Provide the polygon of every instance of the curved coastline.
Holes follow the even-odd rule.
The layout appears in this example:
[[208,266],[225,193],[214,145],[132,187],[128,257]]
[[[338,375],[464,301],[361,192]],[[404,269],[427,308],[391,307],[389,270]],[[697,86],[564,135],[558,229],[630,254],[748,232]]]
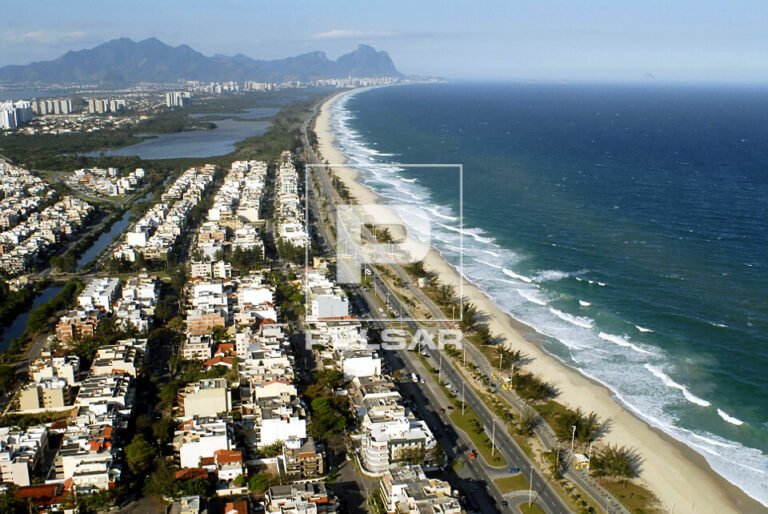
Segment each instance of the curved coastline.
[[[513,318],[498,306],[473,284],[463,279],[464,294],[482,310],[490,315],[490,327],[493,333],[504,335],[512,346],[523,349],[534,359],[528,368],[556,383],[562,392],[559,399],[568,405],[595,412],[603,418],[612,420],[612,428],[602,441],[637,448],[644,458],[642,479],[658,497],[665,512],[768,512],[766,508],[713,470],[703,456],[688,446],[642,420],[640,415],[625,407],[609,389],[580,371],[570,367],[541,348],[530,335],[538,335],[535,329]],[[321,155],[332,164],[343,164],[350,161],[335,144],[330,112],[332,105],[346,95],[358,93],[366,88],[339,93],[328,100],[321,107],[315,122],[315,130]],[[336,168],[336,174],[343,180],[353,196],[362,202],[375,202],[378,197],[373,191],[358,181],[358,173],[350,168]],[[434,248],[426,261],[426,267],[455,284],[459,281],[459,274]]]

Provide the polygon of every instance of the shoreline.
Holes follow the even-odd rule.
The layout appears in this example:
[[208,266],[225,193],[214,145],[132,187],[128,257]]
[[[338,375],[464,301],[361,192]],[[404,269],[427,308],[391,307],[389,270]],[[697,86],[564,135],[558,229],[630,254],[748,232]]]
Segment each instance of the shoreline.
[[[463,295],[489,316],[488,323],[492,333],[505,337],[509,345],[526,353],[533,359],[526,367],[529,371],[539,374],[555,384],[561,391],[558,400],[566,405],[597,413],[603,420],[611,420],[611,429],[599,442],[630,446],[638,450],[643,460],[640,480],[657,496],[661,509],[667,512],[768,512],[767,508],[713,470],[704,457],[688,446],[642,420],[619,402],[608,388],[545,352],[540,345],[527,338],[525,334],[537,334],[536,330],[506,313],[473,284],[461,278],[455,269],[433,248],[425,260],[425,268],[438,274],[445,283],[463,283]],[[330,122],[329,107],[342,97],[358,90],[340,92],[327,100],[320,107],[314,123],[314,129],[317,136],[319,153],[332,164],[345,164],[349,160],[335,145],[335,139]],[[378,195],[357,180],[359,173],[352,169],[340,167],[335,169],[336,175],[344,182],[352,196],[362,203],[377,203]]]

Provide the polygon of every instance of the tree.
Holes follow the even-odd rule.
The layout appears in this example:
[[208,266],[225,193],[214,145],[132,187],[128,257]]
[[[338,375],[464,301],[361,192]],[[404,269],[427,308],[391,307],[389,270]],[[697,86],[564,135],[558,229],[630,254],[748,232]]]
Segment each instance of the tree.
[[151,473],[147,479],[144,490],[144,494],[161,498],[166,497],[173,496],[175,488],[174,474],[172,469],[168,467],[162,459],[158,459],[155,466],[155,470]]
[[586,415],[579,407],[575,410],[565,409],[557,415],[553,423],[553,429],[561,440],[570,440],[573,434],[573,427],[576,426],[575,438],[581,443],[588,443],[597,439],[602,428],[602,423],[597,415],[593,411]]
[[546,459],[549,465],[551,473],[556,480],[560,479],[562,476],[562,468],[561,466],[562,462],[561,453],[559,449],[553,449],[545,453]]
[[152,425],[152,433],[158,444],[162,449],[162,446],[168,444],[173,438],[175,427],[175,421],[171,418],[165,417],[155,421]]
[[249,492],[257,496],[264,494],[271,485],[276,482],[276,480],[273,474],[261,472],[263,473],[258,473],[250,477],[248,484]]
[[538,424],[540,419],[538,413],[533,409],[527,406],[523,411],[520,416],[518,428],[519,432],[523,435],[529,436],[529,437],[533,435],[534,431]]
[[630,448],[625,446],[609,445],[593,456],[589,466],[592,472],[599,476],[608,476],[621,479],[625,484],[628,479],[636,478],[640,473],[640,468],[642,460],[636,449]]
[[533,401],[540,401],[556,397],[559,393],[558,389],[552,384],[530,373],[517,373],[513,375],[511,384],[520,395],[524,398]]
[[112,491],[106,490],[101,490],[87,496],[79,497],[78,502],[79,512],[86,514],[102,512],[106,511],[111,507],[114,502],[114,495]]
[[340,416],[338,412],[331,403],[329,398],[320,398],[315,398],[311,403],[312,419],[310,427],[313,436],[320,440],[325,440],[335,433],[343,432],[346,426],[346,417]]
[[279,440],[272,444],[266,446],[261,449],[261,453],[268,458],[275,457],[282,454],[284,445],[283,441]]
[[457,298],[456,297],[455,288],[452,286],[447,284],[443,284],[438,286],[437,291],[437,298],[438,302],[444,305],[449,305],[455,303]]
[[128,465],[132,472],[137,475],[143,475],[150,467],[156,454],[155,448],[145,439],[143,435],[137,433],[133,438],[130,444],[125,447],[125,454]]
[[28,511],[28,506],[22,499],[18,498],[14,495],[15,486],[10,485],[4,492],[0,493],[0,512],[10,514],[26,514]]
[[462,315],[460,323],[461,329],[465,331],[471,331],[477,328],[480,319],[479,312],[475,304],[465,301],[462,305]]
[[410,448],[404,449],[399,452],[398,457],[395,461],[404,462],[413,465],[421,463],[425,460],[426,454],[426,450],[422,447],[418,447],[416,448]]
[[198,479],[176,481],[175,486],[174,497],[191,496],[202,496],[207,497],[212,495],[214,490],[214,486],[211,480],[206,478],[196,478]]

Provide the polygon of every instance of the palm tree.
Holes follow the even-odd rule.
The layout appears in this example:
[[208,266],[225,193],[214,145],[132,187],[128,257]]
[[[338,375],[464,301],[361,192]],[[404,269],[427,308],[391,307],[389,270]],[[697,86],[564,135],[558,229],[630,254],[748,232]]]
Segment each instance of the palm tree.
[[476,305],[470,302],[464,302],[462,306],[462,316],[460,324],[462,330],[469,331],[476,329],[479,322],[479,313]]
[[598,476],[608,476],[621,479],[625,486],[627,480],[638,477],[640,473],[640,467],[642,460],[636,449],[623,446],[609,445],[592,458],[590,465],[590,469]]
[[603,424],[602,422],[596,413],[590,411],[590,413],[582,417],[577,426],[577,436],[580,441],[584,443],[590,443],[597,439],[600,435]]
[[444,305],[449,305],[456,302],[456,296],[455,289],[453,286],[446,284],[440,284],[437,289],[437,298],[438,302]]
[[520,415],[519,424],[519,432],[524,435],[528,436],[532,436],[536,427],[539,423],[540,418],[537,412],[533,409],[527,406]]

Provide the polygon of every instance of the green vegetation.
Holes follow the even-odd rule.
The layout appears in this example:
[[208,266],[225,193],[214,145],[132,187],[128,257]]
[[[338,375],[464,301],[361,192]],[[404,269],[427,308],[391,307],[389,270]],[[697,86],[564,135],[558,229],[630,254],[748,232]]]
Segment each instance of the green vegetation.
[[550,383],[530,373],[518,372],[513,375],[511,383],[512,386],[522,398],[536,402],[550,399],[556,397],[559,393],[556,387]]
[[[67,308],[82,289],[83,285],[79,280],[74,279],[67,282],[58,294],[32,311],[28,319],[25,331],[21,336],[12,340],[7,350],[0,355],[0,363],[5,364],[13,363],[20,355],[24,349],[26,344],[32,340],[35,336],[49,326],[57,312]],[[7,383],[12,377],[8,370],[0,370],[0,395],[8,391],[4,387],[9,387],[12,381]]]
[[41,305],[30,314],[27,326],[26,332],[30,334],[36,333],[44,329],[58,311],[65,309],[72,303],[83,287],[83,283],[76,278],[67,282],[59,293],[49,301]]
[[148,476],[144,485],[144,494],[161,498],[178,498],[183,496],[196,495],[205,497],[209,497],[213,494],[215,487],[210,478],[178,479],[175,478],[175,468],[168,466],[163,459],[157,459],[154,463],[154,471]]
[[506,494],[510,492],[522,490],[528,490],[530,486],[529,481],[521,474],[495,479],[494,482],[501,493]]
[[608,445],[591,458],[590,470],[597,476],[607,476],[623,480],[624,484],[629,479],[635,478],[639,476],[642,459],[636,450],[625,446]]
[[385,514],[387,511],[386,507],[382,498],[382,494],[381,487],[379,486],[368,496],[367,501],[368,512],[372,514]]
[[24,429],[37,425],[45,424],[60,420],[65,419],[71,414],[67,411],[61,412],[48,412],[36,414],[27,414],[9,413],[2,417],[0,426],[17,426]]
[[652,492],[640,485],[616,480],[604,479],[599,482],[633,514],[641,514],[662,512],[658,504],[658,500]]
[[275,443],[266,446],[261,449],[261,452],[264,457],[269,458],[275,457],[282,454],[283,452],[284,445],[283,441],[276,441]]
[[263,495],[271,486],[278,483],[278,479],[273,475],[269,473],[261,472],[263,473],[257,473],[249,477],[248,486],[249,492],[254,495],[259,496]]
[[14,491],[16,487],[12,484],[10,484],[7,489],[0,494],[0,512],[7,514],[26,514],[30,512],[30,508],[25,501],[15,496]]
[[520,509],[523,514],[546,514],[544,510],[537,504],[533,502],[530,506],[526,503],[521,505]]
[[334,390],[344,387],[344,379],[342,374],[335,370],[322,370],[316,374],[316,382],[306,387],[303,395],[309,402],[312,421],[308,431],[315,440],[327,443],[329,447],[336,449],[342,448],[344,443],[343,436],[348,426],[354,424],[354,417],[350,410],[347,397],[335,395]]
[[[497,467],[504,466],[508,463],[506,461],[497,450],[492,456],[492,443],[482,423],[472,409],[467,407],[463,416],[460,409],[456,409],[450,414],[450,418],[456,427],[468,434],[473,444],[489,465]],[[505,437],[503,430],[499,430],[499,437]]]
[[276,303],[280,308],[280,311],[286,316],[292,318],[297,318],[304,314],[304,293],[299,281],[297,283],[295,277],[291,272],[286,276],[278,272],[271,272],[268,277],[270,282],[276,289],[275,297]]
[[125,453],[126,461],[131,471],[136,475],[142,475],[148,471],[151,466],[157,451],[140,433],[133,437],[132,442],[125,446]]
[[26,287],[18,291],[11,291],[7,282],[0,279],[0,327],[4,327],[8,325],[32,303],[38,291],[32,287]]

